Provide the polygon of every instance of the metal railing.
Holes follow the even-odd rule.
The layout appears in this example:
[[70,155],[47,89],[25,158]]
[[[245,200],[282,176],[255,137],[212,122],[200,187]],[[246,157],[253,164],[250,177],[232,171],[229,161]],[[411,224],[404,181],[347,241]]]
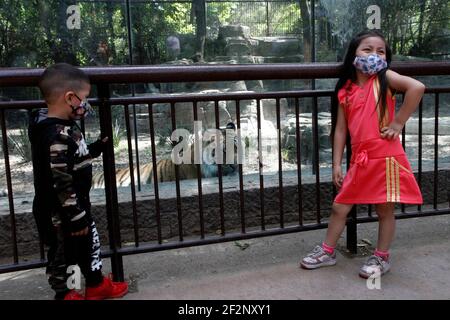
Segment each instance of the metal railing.
[[[321,205],[318,123],[318,99],[325,97],[332,99],[333,90],[314,90],[267,92],[240,92],[205,94],[152,95],[140,97],[112,98],[109,85],[117,83],[146,83],[212,81],[337,78],[341,64],[278,64],[273,65],[238,65],[226,66],[128,67],[88,68],[82,69],[89,75],[92,84],[97,86],[98,99],[92,99],[92,104],[98,106],[101,132],[106,136],[113,137],[111,106],[123,105],[127,131],[128,153],[130,169],[134,246],[122,246],[118,193],[115,177],[115,161],[113,145],[109,144],[103,155],[103,163],[105,182],[105,194],[109,241],[109,250],[104,250],[102,255],[111,259],[112,270],[116,279],[123,280],[123,256],[134,254],[282,234],[326,228],[328,224],[321,217]],[[294,101],[296,124],[295,132],[297,169],[298,216],[296,225],[287,225],[285,221],[283,181],[280,135],[278,133],[278,198],[279,208],[277,225],[267,223],[265,215],[264,178],[259,164],[260,222],[256,229],[248,230],[246,220],[244,180],[242,164],[238,164],[240,231],[227,232],[225,225],[225,214],[222,165],[218,164],[218,175],[220,219],[220,234],[209,235],[205,231],[201,167],[197,165],[197,185],[200,233],[199,238],[184,239],[179,171],[175,165],[176,210],[178,229],[177,241],[164,242],[161,230],[161,207],[157,171],[153,170],[153,184],[155,207],[155,220],[157,228],[157,243],[140,242],[138,221],[129,111],[129,107],[138,104],[147,105],[151,145],[152,165],[156,167],[155,131],[153,115],[154,104],[161,103],[170,105],[170,123],[172,131],[176,129],[175,109],[177,103],[186,102],[191,103],[194,120],[198,119],[198,104],[206,101],[214,103],[215,125],[219,129],[219,115],[218,106],[220,101],[235,101],[237,129],[241,129],[240,116],[240,103],[245,100],[256,100],[258,129],[261,129],[261,100],[275,99],[276,129],[280,131],[280,100],[286,98]],[[40,244],[40,261],[19,262],[16,222],[7,137],[7,127],[5,119],[5,110],[45,107],[44,101],[2,101],[0,105],[0,122],[6,175],[13,256],[13,263],[0,265],[0,273],[45,266],[44,249]],[[313,167],[315,174],[315,222],[305,223],[303,208],[301,153],[300,146],[299,101],[304,98],[312,98],[312,121]],[[438,209],[438,147],[440,94],[450,93],[450,87],[427,88],[426,94],[435,96],[434,157],[434,183],[432,209],[423,210],[420,205],[415,212],[405,212],[405,206],[401,206],[401,212],[395,215],[399,219],[444,214],[450,213],[450,198],[447,206]],[[411,76],[450,75],[450,62],[416,62],[411,63],[394,63],[392,69],[402,74]],[[0,86],[35,86],[44,69],[8,69],[0,70]],[[367,216],[357,216],[355,207],[347,219],[347,247],[352,253],[357,251],[357,223],[376,221],[370,205]],[[418,181],[420,186],[422,175],[422,102],[419,107],[418,146]],[[402,135],[405,148],[405,130]]]

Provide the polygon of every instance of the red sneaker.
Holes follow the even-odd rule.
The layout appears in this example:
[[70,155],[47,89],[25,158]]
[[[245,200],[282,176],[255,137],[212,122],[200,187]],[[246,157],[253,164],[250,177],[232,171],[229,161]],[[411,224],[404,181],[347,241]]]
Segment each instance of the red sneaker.
[[113,282],[109,277],[104,277],[103,282],[99,285],[95,287],[87,287],[85,294],[86,300],[98,300],[115,298],[119,298],[124,296],[128,291],[128,284],[125,282]]
[[78,292],[74,290],[71,290],[65,295],[64,300],[85,300],[84,296],[79,293]]

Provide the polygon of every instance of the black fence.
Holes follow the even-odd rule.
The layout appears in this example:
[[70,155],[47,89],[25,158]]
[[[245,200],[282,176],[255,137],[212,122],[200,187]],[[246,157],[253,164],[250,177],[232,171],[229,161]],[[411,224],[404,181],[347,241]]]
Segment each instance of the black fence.
[[[131,240],[124,245],[118,196],[115,156],[113,145],[109,144],[103,155],[103,163],[105,183],[105,206],[109,245],[109,250],[103,250],[103,257],[110,257],[114,277],[120,280],[124,278],[123,265],[123,256],[128,255],[252,238],[319,229],[328,227],[321,214],[323,199],[319,160],[318,99],[329,99],[331,106],[332,90],[308,90],[265,92],[238,92],[199,94],[164,94],[127,97],[111,97],[110,85],[120,83],[150,83],[207,81],[211,82],[240,80],[315,79],[336,78],[341,67],[339,64],[279,64],[273,65],[254,65],[204,66],[84,68],[97,90],[97,98],[91,100],[91,104],[98,107],[100,130],[106,136],[113,137],[113,124],[112,106],[121,106],[125,119],[130,176],[131,210]],[[184,203],[180,190],[180,169],[175,165],[176,218],[172,227],[177,230],[178,237],[167,242],[162,235],[162,213],[163,200],[160,195],[160,187],[157,170],[152,171],[152,188],[154,204],[150,222],[156,226],[155,243],[141,238],[139,230],[140,226],[137,206],[136,187],[140,188],[140,172],[134,168],[139,168],[139,153],[133,155],[132,131],[136,132],[136,123],[130,120],[130,110],[136,105],[146,105],[151,145],[151,160],[153,167],[157,166],[155,135],[155,122],[153,108],[162,103],[170,106],[170,116],[167,120],[172,130],[176,129],[175,111],[178,103],[191,103],[194,121],[198,119],[198,104],[206,101],[214,103],[215,127],[219,130],[219,102],[224,101],[234,101],[236,125],[240,129],[241,101],[256,100],[258,129],[261,128],[261,102],[267,99],[275,99],[276,130],[281,130],[280,104],[282,99],[290,99],[295,111],[296,171],[296,200],[298,209],[295,221],[287,223],[285,207],[293,200],[285,197],[281,151],[281,133],[277,137],[278,168],[276,182],[277,214],[276,223],[268,219],[265,194],[266,188],[260,161],[259,166],[259,199],[257,221],[252,217],[254,223],[249,227],[248,221],[249,217],[245,207],[246,201],[242,164],[237,165],[238,177],[236,214],[239,221],[236,228],[227,228],[228,210],[224,202],[225,192],[223,188],[223,165],[218,164],[218,232],[211,234],[205,230],[205,217],[209,209],[205,208],[203,198],[204,194],[200,164],[196,164],[197,175],[195,200],[198,204],[198,235],[185,237]],[[7,135],[8,131],[5,115],[6,110],[23,109],[27,110],[45,106],[42,101],[0,101],[0,120],[8,199],[12,254],[13,263],[0,264],[0,273],[46,266],[44,247],[40,244],[40,258],[36,261],[19,261],[18,236],[20,232],[17,228]],[[312,99],[312,131],[311,140],[313,155],[315,218],[305,219],[303,208],[304,190],[302,175],[300,142],[302,138],[299,121],[300,101],[306,98]],[[395,215],[397,219],[445,214],[450,213],[450,197],[448,191],[445,201],[438,197],[439,181],[439,118],[441,95],[450,93],[450,87],[427,88],[426,95],[434,97],[434,169],[432,181],[432,201],[428,209],[418,206],[414,211],[406,211],[403,204]],[[450,62],[435,62],[421,63],[394,63],[393,69],[405,75],[423,76],[450,75]],[[0,86],[35,86],[43,69],[2,69],[0,73]],[[357,207],[353,209],[347,220],[347,247],[352,253],[357,251],[357,223],[372,222],[378,219],[372,215],[372,207],[368,206],[366,215],[357,214]],[[416,173],[418,181],[422,187],[422,102],[418,112],[418,169]],[[403,131],[403,146],[408,148]],[[261,156],[261,147],[258,143],[258,151]],[[347,160],[351,154],[347,151]]]

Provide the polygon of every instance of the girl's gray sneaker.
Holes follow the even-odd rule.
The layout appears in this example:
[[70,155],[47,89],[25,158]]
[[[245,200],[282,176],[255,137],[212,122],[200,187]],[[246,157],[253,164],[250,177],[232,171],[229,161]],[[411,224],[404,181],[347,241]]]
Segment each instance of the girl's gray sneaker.
[[368,258],[368,259],[365,264],[361,267],[359,274],[361,277],[366,279],[372,276],[373,275],[378,275],[380,276],[386,273],[390,270],[390,264],[389,260],[387,261],[383,260],[382,258],[378,256],[373,255]]
[[316,246],[311,253],[310,253],[300,262],[300,266],[305,269],[314,269],[325,266],[331,266],[336,264],[336,252],[335,252],[331,255],[325,252],[321,246]]

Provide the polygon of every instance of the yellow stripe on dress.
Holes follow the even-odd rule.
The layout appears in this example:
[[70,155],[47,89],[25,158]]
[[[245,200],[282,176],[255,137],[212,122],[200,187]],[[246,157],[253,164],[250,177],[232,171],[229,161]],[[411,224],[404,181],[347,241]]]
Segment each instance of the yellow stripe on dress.
[[400,178],[399,169],[400,169],[397,162],[393,157],[392,160],[393,161],[395,161],[395,192],[395,202],[400,202]]
[[391,180],[390,173],[390,158],[386,157],[386,169],[385,167],[386,175],[386,182],[387,198],[386,202],[391,202],[391,190],[390,185],[391,187],[390,180]]
[[394,157],[386,157],[386,182],[387,198],[387,202],[400,202],[400,178],[399,173],[400,169],[410,172],[409,170],[400,164],[398,162]]
[[396,191],[396,186],[395,179],[396,175],[395,164],[392,160],[392,157],[390,157],[391,179],[391,202],[395,202],[396,198],[395,199]]

